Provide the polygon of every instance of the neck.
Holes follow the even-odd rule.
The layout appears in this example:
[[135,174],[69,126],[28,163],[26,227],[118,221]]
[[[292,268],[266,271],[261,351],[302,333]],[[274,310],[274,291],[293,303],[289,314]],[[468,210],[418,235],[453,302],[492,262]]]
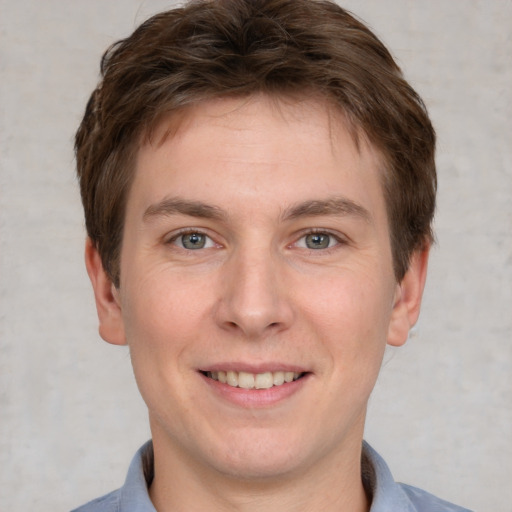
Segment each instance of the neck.
[[186,454],[177,452],[167,441],[165,437],[153,432],[153,440],[155,456],[154,463],[155,476],[150,489],[150,496],[157,512],[187,512],[207,509],[213,512],[284,512],[308,512],[312,510],[321,510],[327,512],[368,512],[370,505],[369,500],[365,493],[361,477],[361,440],[348,444],[340,453],[314,467],[308,467],[306,471],[296,471],[265,478],[242,478],[235,475],[223,473],[210,466],[203,466],[190,459]]

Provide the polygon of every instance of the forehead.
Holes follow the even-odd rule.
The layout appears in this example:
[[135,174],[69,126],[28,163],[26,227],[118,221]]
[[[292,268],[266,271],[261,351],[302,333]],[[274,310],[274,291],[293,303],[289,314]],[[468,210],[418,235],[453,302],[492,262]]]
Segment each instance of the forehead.
[[272,120],[291,125],[301,123],[321,131],[323,135],[327,133],[332,142],[336,144],[336,134],[349,132],[357,149],[362,141],[373,150],[362,130],[349,120],[342,109],[332,101],[312,91],[310,95],[303,93],[292,95],[281,93],[273,95],[265,94],[257,94],[238,96],[225,96],[199,101],[160,116],[142,133],[139,144],[139,148],[149,145],[156,149],[170,138],[178,139],[189,129],[205,123],[242,130],[257,128],[258,124],[266,124]]
[[[236,182],[236,187],[230,190],[236,195],[266,196],[272,192],[268,187],[281,188],[282,201],[306,199],[311,186],[307,181],[324,181],[324,187],[317,186],[317,193],[328,195],[333,180],[341,182],[344,176],[351,175],[351,181],[365,188],[364,181],[379,182],[383,167],[380,156],[361,133],[354,129],[341,111],[325,100],[314,98],[271,97],[260,95],[243,98],[227,98],[205,101],[183,109],[162,119],[152,132],[143,140],[136,159],[136,173],[132,191],[152,193],[152,202],[165,191],[177,195],[192,192],[199,195],[210,187],[214,190],[222,181],[224,188],[221,193],[225,199],[227,191],[226,180]],[[157,181],[167,183],[158,190]],[[377,192],[382,196],[382,187]]]

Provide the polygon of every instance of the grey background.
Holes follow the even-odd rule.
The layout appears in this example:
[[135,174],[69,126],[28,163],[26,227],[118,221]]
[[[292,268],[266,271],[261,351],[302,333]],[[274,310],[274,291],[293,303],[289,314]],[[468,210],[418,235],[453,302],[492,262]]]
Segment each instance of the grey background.
[[[149,437],[145,408],[133,382],[127,349],[106,345],[98,338],[93,298],[82,261],[84,230],[74,171],[72,139],[89,94],[97,79],[100,54],[111,42],[130,33],[146,17],[172,2],[132,0],[0,0],[0,511],[64,511],[121,485],[134,450]],[[512,2],[508,0],[386,0],[352,0],[342,3],[367,21],[389,46],[428,105],[439,135],[438,161],[440,190],[436,224],[438,243],[433,252],[422,317],[407,346],[388,352],[370,407],[366,438],[387,458],[396,478],[425,488],[445,498],[480,511],[512,512],[512,185],[511,119],[512,115]]]

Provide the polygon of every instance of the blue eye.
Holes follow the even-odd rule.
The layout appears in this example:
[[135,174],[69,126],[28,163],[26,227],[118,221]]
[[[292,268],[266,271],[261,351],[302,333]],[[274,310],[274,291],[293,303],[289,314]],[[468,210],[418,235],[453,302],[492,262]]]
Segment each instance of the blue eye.
[[207,248],[214,246],[214,243],[210,238],[204,234],[199,232],[190,232],[178,236],[172,240],[178,246],[188,250],[195,250]]
[[306,236],[305,239],[306,246],[310,249],[324,249],[330,246],[330,236],[322,233],[315,233]]
[[334,236],[328,233],[322,232],[313,232],[315,233],[310,233],[304,236],[299,239],[296,245],[299,247],[306,248],[312,250],[318,250],[327,249],[339,244],[339,240]]

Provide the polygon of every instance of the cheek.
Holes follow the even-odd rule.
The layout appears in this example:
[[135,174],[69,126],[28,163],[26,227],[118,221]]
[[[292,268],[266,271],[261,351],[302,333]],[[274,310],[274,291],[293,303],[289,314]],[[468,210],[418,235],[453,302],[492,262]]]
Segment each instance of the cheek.
[[342,364],[344,366],[368,364],[372,368],[380,364],[379,359],[384,352],[392,307],[392,293],[390,287],[382,285],[382,280],[375,279],[359,274],[351,274],[347,272],[342,278],[330,282],[328,287],[323,287],[329,291],[320,295],[314,301],[303,298],[309,304],[302,308],[310,323],[317,332],[319,338],[330,352],[334,365]]
[[[155,267],[142,270],[138,276],[133,272],[125,290],[122,306],[128,344],[132,346],[140,344],[145,346],[147,350],[176,350],[179,346],[188,344],[190,340],[196,338],[196,331],[201,328],[211,301],[211,286],[204,286],[204,279],[191,279],[167,270],[162,267]],[[127,272],[131,270],[128,266]]]
[[133,273],[125,292],[125,300],[123,304],[123,315],[127,340],[135,377],[142,395],[151,412],[159,409],[159,404],[166,403],[169,390],[180,389],[181,382],[185,381],[186,374],[190,370],[191,350],[197,343],[202,322],[201,303],[196,294],[170,279],[165,279],[165,272],[144,272],[139,280]]

